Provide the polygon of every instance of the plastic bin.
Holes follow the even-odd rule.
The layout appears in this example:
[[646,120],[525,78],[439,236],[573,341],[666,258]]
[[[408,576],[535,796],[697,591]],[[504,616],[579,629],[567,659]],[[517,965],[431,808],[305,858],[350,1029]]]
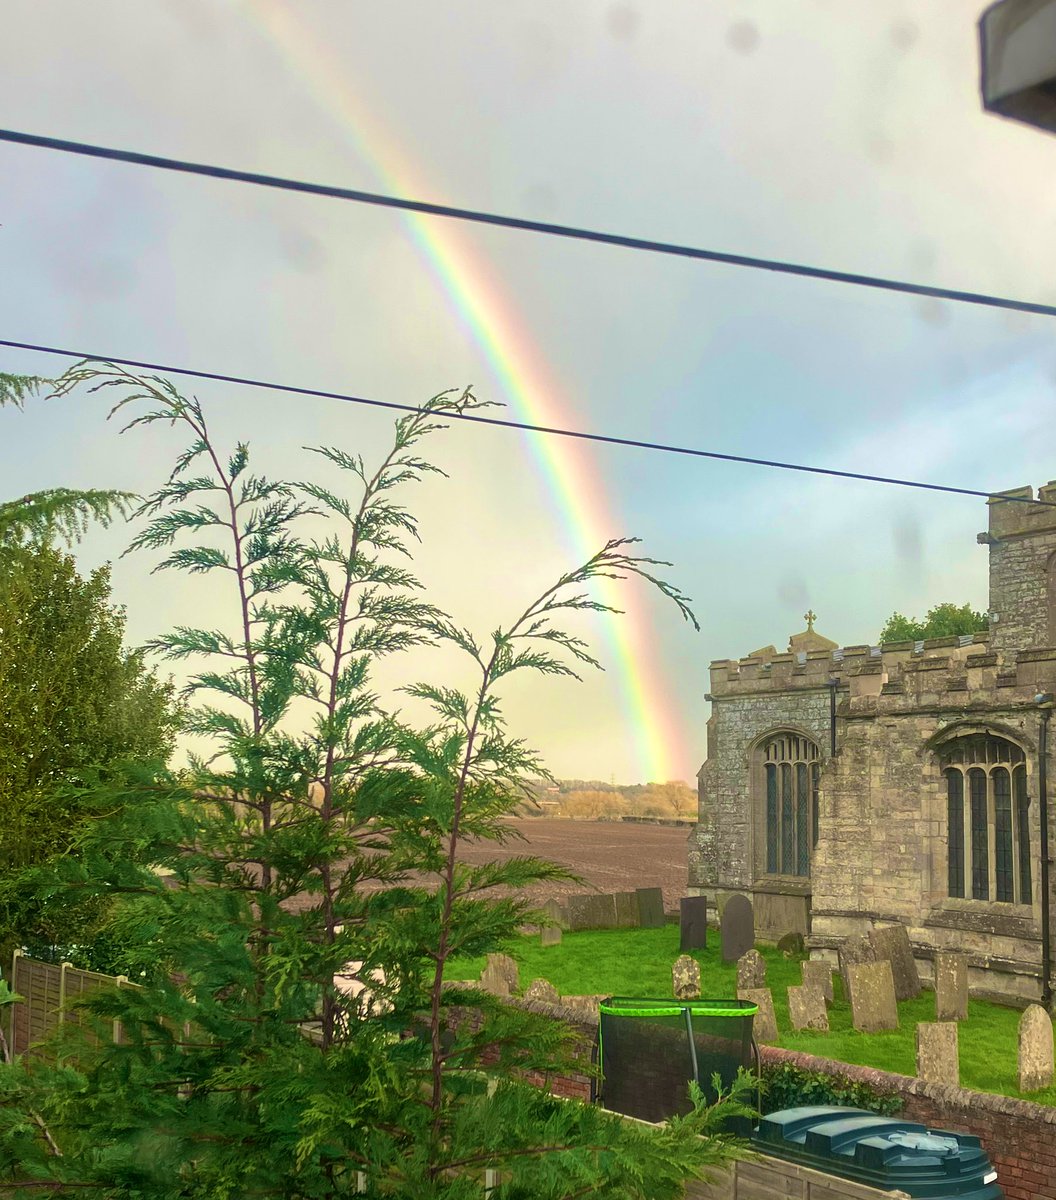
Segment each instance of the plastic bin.
[[752,1140],[755,1146],[763,1153],[882,1190],[900,1190],[910,1196],[940,1200],[1004,1200],[1004,1193],[997,1183],[997,1174],[976,1136],[931,1130],[919,1123],[882,1116],[859,1109],[834,1106],[813,1106],[788,1109],[763,1117]]
[[[600,1002],[598,1056],[603,1078],[599,1097],[607,1109],[654,1123],[690,1111],[689,1080],[695,1080],[709,1099],[714,1099],[711,1077],[717,1073],[724,1088],[734,1081],[739,1068],[752,1066],[752,1023],[758,1006],[746,1001],[721,999],[687,1001],[616,996]],[[751,1127],[746,1123],[742,1133],[748,1135]]]

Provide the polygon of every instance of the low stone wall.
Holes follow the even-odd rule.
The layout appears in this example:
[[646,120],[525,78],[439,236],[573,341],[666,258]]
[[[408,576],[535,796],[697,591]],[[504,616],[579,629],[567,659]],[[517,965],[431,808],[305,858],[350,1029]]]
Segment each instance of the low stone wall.
[[[998,1173],[998,1180],[1008,1200],[1056,1200],[1056,1107],[950,1086],[927,1083],[919,1079],[835,1061],[765,1045],[759,1049],[764,1066],[788,1062],[808,1071],[818,1071],[861,1081],[881,1091],[897,1093],[903,1101],[900,1115],[934,1129],[978,1135]],[[550,1088],[556,1095],[585,1099],[590,1098],[589,1058],[597,1033],[597,1015],[552,1006],[515,1000],[510,1002],[564,1021],[578,1033],[583,1049],[585,1073],[558,1078],[533,1078],[533,1082]],[[712,1195],[725,1198],[737,1193],[719,1190]]]

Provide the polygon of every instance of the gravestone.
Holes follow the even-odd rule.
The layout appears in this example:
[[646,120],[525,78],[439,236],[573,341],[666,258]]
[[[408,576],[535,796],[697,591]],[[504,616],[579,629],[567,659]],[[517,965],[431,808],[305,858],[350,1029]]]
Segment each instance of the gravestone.
[[1052,1021],[1045,1009],[1037,1004],[1030,1004],[1022,1014],[1019,1025],[1018,1066],[1020,1092],[1030,1093],[1051,1086],[1054,1078],[1054,1050]]
[[849,975],[849,966],[865,963],[872,963],[876,961],[876,955],[872,944],[867,935],[854,935],[847,938],[838,949],[838,961],[845,999],[849,999],[850,992]]
[[581,1013],[591,1014],[597,1017],[599,1003],[607,997],[603,995],[568,995],[560,997],[560,1004]]
[[848,965],[849,991],[854,1028],[862,1032],[877,1032],[882,1030],[898,1028],[898,1014],[892,969],[889,960]]
[[485,967],[480,978],[481,987],[497,996],[510,996],[519,986],[519,969],[515,960],[503,953],[488,954]]
[[823,993],[819,989],[803,986],[789,986],[788,991],[788,1001],[790,1022],[795,1030],[813,1030],[827,1032],[829,1028],[827,1009]]
[[831,1005],[834,999],[833,982],[833,968],[829,962],[804,960],[801,964],[802,982],[803,987],[812,987],[821,991],[827,1003]]
[[871,929],[869,936],[877,960],[886,959],[891,963],[897,1000],[915,999],[920,995],[922,988],[907,929],[901,924]]
[[639,901],[637,893],[633,892],[618,892],[614,894],[616,928],[637,928],[640,924],[640,916]]
[[556,1005],[560,1003],[560,996],[556,988],[547,980],[543,978],[537,978],[529,985],[524,994],[524,1000],[533,1001]]
[[753,1027],[752,1031],[756,1041],[761,1044],[769,1044],[778,1041],[779,1035],[771,990],[767,987],[737,989],[737,999],[757,1004],[758,1010],[753,1019]]
[[733,963],[755,945],[754,918],[751,902],[744,896],[737,894],[729,897],[722,911],[720,926],[721,956],[724,963]]
[[540,932],[540,942],[543,947],[562,944],[562,929],[558,926],[544,926]]
[[585,893],[569,895],[568,900],[568,916],[570,930],[585,930],[614,928],[616,924],[615,898],[612,894]]
[[665,919],[662,890],[657,887],[636,889],[639,905],[640,923],[642,928],[662,928],[665,924]]
[[687,1000],[699,999],[701,994],[701,987],[700,966],[695,960],[687,955],[681,955],[674,963],[672,969],[672,980],[673,994],[676,999]]
[[766,964],[760,953],[752,948],[739,958],[737,964],[737,989],[758,989],[766,986]]
[[775,947],[786,957],[791,957],[804,952],[805,942],[802,933],[795,931],[786,932],[778,941]]
[[569,928],[567,907],[555,898],[550,898],[541,906],[541,910],[544,915],[544,923],[563,929]]
[[938,951],[935,956],[935,986],[936,1020],[942,1022],[968,1019],[967,955],[957,952]]
[[702,896],[681,897],[680,904],[680,950],[684,952],[706,948],[707,938],[707,898]]
[[916,1057],[918,1078],[927,1082],[959,1086],[958,1027],[956,1022],[940,1022],[936,1023],[918,1023],[916,1027]]

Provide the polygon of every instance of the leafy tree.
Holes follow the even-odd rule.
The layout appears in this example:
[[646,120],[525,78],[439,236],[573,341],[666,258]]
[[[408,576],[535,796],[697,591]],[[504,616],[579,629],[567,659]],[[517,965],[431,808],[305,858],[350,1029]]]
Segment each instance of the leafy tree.
[[[168,974],[144,988],[98,993],[90,1004],[103,1036],[66,1049],[64,1066],[0,1073],[0,1167],[59,1193],[131,1198],[280,1196],[292,1200],[349,1196],[480,1197],[487,1168],[500,1173],[494,1197],[679,1197],[683,1181],[738,1153],[717,1122],[747,1110],[731,1095],[655,1131],[527,1085],[523,1071],[558,1072],[570,1062],[569,1034],[559,1025],[443,979],[452,957],[500,948],[531,913],[517,894],[529,883],[563,876],[558,868],[521,854],[480,867],[458,861],[462,838],[508,840],[505,821],[529,781],[546,778],[536,755],[504,727],[499,688],[523,670],[559,677],[595,663],[586,644],[559,625],[562,615],[603,608],[587,591],[597,577],[650,580],[691,620],[686,599],[623,541],[611,542],[483,639],[430,606],[405,563],[417,525],[396,494],[435,469],[417,448],[449,415],[476,407],[470,394],[442,396],[397,424],[393,446],[376,469],[337,447],[317,450],[332,482],[285,483],[250,473],[248,447],[221,452],[199,406],[162,381],[142,380],[134,396],[153,405],[131,423],[172,422],[190,435],[169,481],[142,506],[149,521],[134,545],[164,553],[163,567],[221,574],[232,590],[231,626],[179,629],[155,643],[169,657],[204,661],[189,687],[199,700],[186,725],[215,743],[215,754],[194,760],[184,778],[143,770],[89,791],[94,804],[114,803],[115,819],[91,826],[51,887],[138,897],[124,915]],[[418,728],[371,689],[371,667],[380,657],[410,650],[417,665],[436,643],[462,651],[471,682],[467,689],[433,681],[410,683],[403,691],[433,714]],[[80,370],[63,383],[125,381]],[[105,1035],[119,1017],[125,1040],[115,1047]],[[440,878],[438,888],[415,882],[417,870]],[[173,872],[169,887],[143,861]],[[310,537],[320,513],[329,525]]]
[[897,612],[890,616],[880,634],[879,640],[880,644],[903,641],[963,635],[983,631],[988,628],[988,614],[972,610],[968,603],[958,607],[950,602],[931,607],[923,621],[908,618]]
[[[91,519],[107,526],[116,516],[125,516],[134,495],[114,490],[83,490],[52,488],[0,503],[0,559],[27,544],[39,544],[56,537],[70,545],[82,537]],[[22,408],[26,400],[51,386],[53,382],[40,377],[0,373],[0,408],[7,406]]]
[[170,689],[145,667],[142,654],[123,647],[124,614],[110,603],[110,569],[100,568],[85,579],[78,575],[72,557],[47,543],[26,549],[14,559],[0,564],[0,879],[0,942],[46,946],[82,939],[99,912],[74,912],[65,904],[40,907],[20,885],[18,872],[69,850],[79,822],[95,810],[89,795],[72,793],[67,785],[84,783],[89,775],[125,757],[154,758],[168,754],[176,732]]

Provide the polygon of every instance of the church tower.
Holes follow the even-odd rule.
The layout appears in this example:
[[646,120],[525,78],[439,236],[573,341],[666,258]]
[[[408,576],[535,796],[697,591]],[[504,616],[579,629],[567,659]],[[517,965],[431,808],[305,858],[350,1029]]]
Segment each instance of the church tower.
[[977,539],[989,546],[990,649],[1013,655],[1017,650],[1056,646],[1056,480],[1039,488],[1037,499],[1047,502],[1052,507],[1021,502],[1034,498],[1031,486],[1000,493],[1003,498],[989,501],[989,530]]

